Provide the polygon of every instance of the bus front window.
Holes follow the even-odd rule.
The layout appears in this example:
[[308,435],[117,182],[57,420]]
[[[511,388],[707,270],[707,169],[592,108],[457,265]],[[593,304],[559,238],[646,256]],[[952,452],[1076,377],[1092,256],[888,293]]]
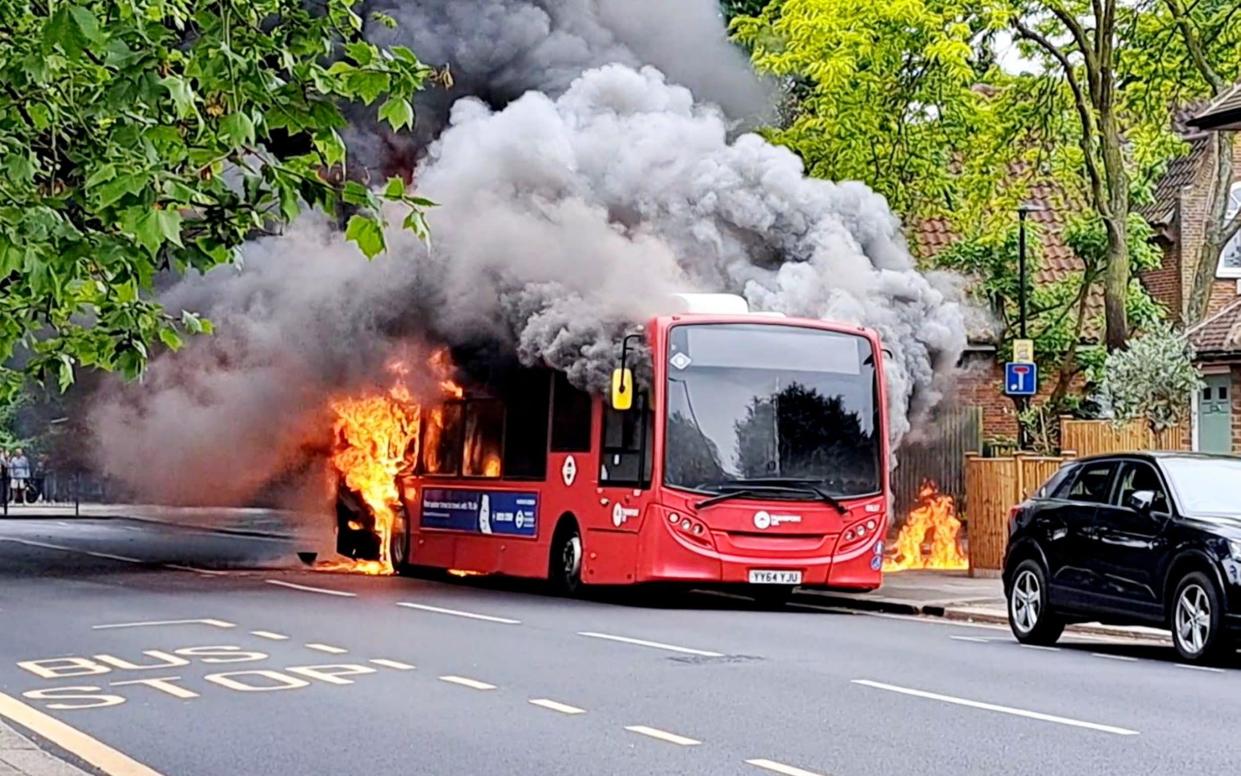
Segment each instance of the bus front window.
[[759,324],[701,324],[675,326],[670,332],[667,366],[668,377],[665,484],[704,493],[720,492],[745,483],[811,487],[836,497],[856,497],[880,491],[881,442],[874,358],[868,339],[857,335],[783,325]]

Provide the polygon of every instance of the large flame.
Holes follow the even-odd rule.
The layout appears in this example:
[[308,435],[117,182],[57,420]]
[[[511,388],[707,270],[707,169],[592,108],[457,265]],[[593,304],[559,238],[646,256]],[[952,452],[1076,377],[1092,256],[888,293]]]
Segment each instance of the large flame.
[[926,481],[920,487],[918,505],[910,513],[895,541],[892,554],[884,561],[884,572],[891,572],[912,569],[961,570],[969,567],[968,559],[959,546],[961,523],[956,514],[954,499],[950,495],[940,492],[934,482]]
[[[420,452],[420,424],[423,404],[412,395],[405,383],[410,371],[406,362],[395,362],[388,367],[397,380],[390,389],[332,400],[334,443],[330,462],[339,479],[362,498],[373,519],[373,529],[378,540],[379,558],[371,560],[324,564],[319,567],[330,570],[346,570],[369,574],[391,574],[394,570],[390,550],[392,533],[401,504],[397,486],[398,475],[412,468]],[[453,368],[447,349],[439,349],[428,360],[428,366],[438,383],[442,398],[462,398],[464,391],[450,376]],[[430,409],[426,444],[436,446],[443,415],[443,406]]]

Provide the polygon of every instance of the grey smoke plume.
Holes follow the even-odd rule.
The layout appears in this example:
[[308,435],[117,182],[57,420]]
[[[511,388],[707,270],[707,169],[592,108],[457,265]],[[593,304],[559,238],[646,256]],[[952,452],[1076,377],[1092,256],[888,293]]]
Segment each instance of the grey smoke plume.
[[[732,140],[733,123],[721,109],[668,82],[661,70],[611,64],[581,72],[564,90],[529,91],[498,110],[473,97],[455,102],[446,128],[426,152],[415,177],[419,191],[441,204],[429,214],[434,244],[428,249],[407,232],[389,232],[390,254],[368,265],[323,216],[303,217],[285,237],[261,239],[246,248],[244,270],[224,269],[180,282],[163,300],[173,309],[200,310],[215,320],[220,334],[157,360],[145,385],[112,390],[96,405],[94,427],[107,445],[101,460],[107,470],[166,500],[238,502],[299,458],[308,440],[320,439],[330,423],[323,412],[330,396],[365,385],[384,385],[383,363],[409,342],[499,346],[528,363],[563,369],[579,386],[605,385],[620,330],[665,309],[670,292],[724,291],[744,294],[755,308],[854,322],[878,328],[892,354],[888,372],[894,436],[899,439],[938,398],[941,383],[966,344],[963,314],[950,283],[933,283],[917,271],[886,201],[862,185],[808,179],[797,156],[748,133]],[[494,7],[496,23],[535,3],[468,1],[460,5]],[[401,5],[408,12],[451,5],[425,2]],[[610,7],[573,1],[562,7]]]

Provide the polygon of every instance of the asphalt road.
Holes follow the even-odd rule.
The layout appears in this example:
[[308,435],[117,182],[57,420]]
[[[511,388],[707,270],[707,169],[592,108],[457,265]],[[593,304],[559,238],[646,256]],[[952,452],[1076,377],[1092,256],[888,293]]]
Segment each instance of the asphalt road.
[[35,708],[165,776],[237,774],[831,774],[1208,774],[1233,772],[1239,748],[1235,725],[1241,711],[1241,670],[1186,668],[1167,647],[1074,638],[1053,651],[1019,647],[1004,629],[885,615],[844,613],[805,603],[770,611],[741,598],[707,594],[615,596],[583,601],[557,599],[521,583],[358,577],[307,571],[296,561],[297,542],[213,534],[126,521],[0,520],[0,692],[4,708]]

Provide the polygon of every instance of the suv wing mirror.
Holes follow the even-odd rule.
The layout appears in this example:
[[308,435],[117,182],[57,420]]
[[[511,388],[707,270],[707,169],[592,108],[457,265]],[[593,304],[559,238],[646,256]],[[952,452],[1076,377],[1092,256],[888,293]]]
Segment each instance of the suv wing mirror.
[[1155,491],[1147,490],[1140,490],[1132,493],[1128,500],[1128,506],[1141,514],[1146,514],[1150,512],[1153,506],[1155,498]]

